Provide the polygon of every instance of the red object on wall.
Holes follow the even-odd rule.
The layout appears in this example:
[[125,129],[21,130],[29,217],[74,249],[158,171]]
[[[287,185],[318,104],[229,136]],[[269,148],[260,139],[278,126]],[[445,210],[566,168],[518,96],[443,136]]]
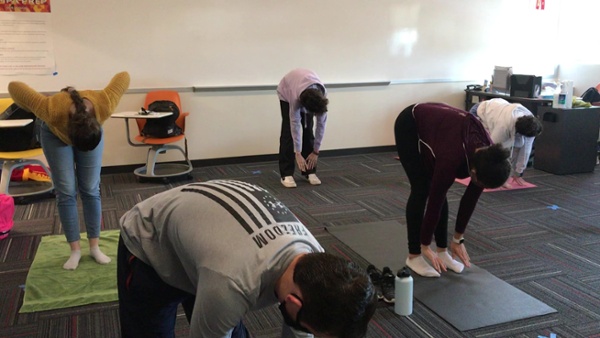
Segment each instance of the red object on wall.
[[544,10],[545,8],[545,0],[537,0],[536,3],[536,9],[540,10]]

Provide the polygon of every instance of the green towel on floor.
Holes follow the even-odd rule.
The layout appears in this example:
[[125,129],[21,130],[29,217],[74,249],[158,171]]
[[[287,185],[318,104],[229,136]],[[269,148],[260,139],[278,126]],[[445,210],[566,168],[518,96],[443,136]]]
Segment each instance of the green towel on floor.
[[82,232],[81,247],[82,256],[78,268],[73,271],[62,269],[63,264],[68,260],[70,253],[69,247],[64,235],[44,236],[40,244],[26,280],[23,304],[19,312],[24,313],[64,308],[104,302],[118,301],[116,277],[116,266],[117,248],[119,237],[119,230],[101,231],[100,240],[100,247],[103,253],[109,256],[112,260],[109,264],[103,265],[98,264],[89,254],[89,248],[86,236]]

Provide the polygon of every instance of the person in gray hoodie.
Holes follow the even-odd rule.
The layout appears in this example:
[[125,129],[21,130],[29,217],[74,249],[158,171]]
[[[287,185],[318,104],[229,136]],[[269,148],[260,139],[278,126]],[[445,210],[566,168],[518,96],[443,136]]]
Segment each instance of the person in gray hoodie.
[[117,272],[122,337],[173,337],[178,304],[182,304],[189,322],[191,337],[250,337],[241,320],[248,312],[278,303],[284,321],[282,337],[312,337],[312,334],[339,337],[361,337],[365,335],[369,321],[375,311],[377,298],[373,284],[364,270],[343,258],[326,253],[314,237],[288,208],[263,188],[245,182],[229,180],[215,180],[185,185],[155,195],[137,204],[120,219],[121,237],[118,249]]

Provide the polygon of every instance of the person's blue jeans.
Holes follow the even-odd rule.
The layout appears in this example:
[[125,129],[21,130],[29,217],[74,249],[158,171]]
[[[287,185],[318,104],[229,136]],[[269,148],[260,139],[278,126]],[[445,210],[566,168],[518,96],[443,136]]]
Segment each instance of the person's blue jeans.
[[97,147],[90,151],[80,151],[70,145],[66,144],[50,131],[47,125],[43,122],[40,132],[40,138],[43,150],[51,171],[56,194],[58,212],[66,238],[69,243],[80,240],[80,229],[77,205],[78,192],[82,200],[84,220],[88,238],[99,238],[101,226],[100,176],[104,141],[103,136]]

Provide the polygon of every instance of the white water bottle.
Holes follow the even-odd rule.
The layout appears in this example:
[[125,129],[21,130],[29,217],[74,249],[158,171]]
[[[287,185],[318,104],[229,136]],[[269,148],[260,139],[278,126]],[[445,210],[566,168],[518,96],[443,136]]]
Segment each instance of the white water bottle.
[[566,93],[562,93],[562,84],[558,83],[553,96],[553,100],[552,107],[555,108],[566,108],[565,104],[566,102]]
[[563,82],[559,83],[554,94],[553,102],[552,107],[555,108],[559,108],[568,109],[572,108],[573,85],[573,81],[568,80]]
[[565,100],[565,108],[567,109],[571,109],[572,107],[573,86],[573,81],[569,80],[565,80],[567,81],[563,81],[562,88],[562,90],[566,97]]
[[413,279],[411,275],[408,267],[404,267],[398,271],[397,275],[395,278],[395,296],[394,309],[395,313],[399,315],[406,316],[412,314],[413,306]]

